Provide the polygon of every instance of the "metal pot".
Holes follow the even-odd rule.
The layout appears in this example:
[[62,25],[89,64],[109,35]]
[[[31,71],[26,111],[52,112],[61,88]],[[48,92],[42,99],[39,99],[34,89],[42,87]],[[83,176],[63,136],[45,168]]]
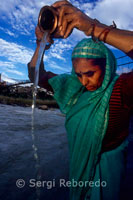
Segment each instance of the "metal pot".
[[58,28],[58,20],[57,11],[51,6],[45,6],[41,8],[38,19],[38,25],[41,31],[44,32],[48,31],[52,36],[53,37],[58,38],[62,37],[59,35]]

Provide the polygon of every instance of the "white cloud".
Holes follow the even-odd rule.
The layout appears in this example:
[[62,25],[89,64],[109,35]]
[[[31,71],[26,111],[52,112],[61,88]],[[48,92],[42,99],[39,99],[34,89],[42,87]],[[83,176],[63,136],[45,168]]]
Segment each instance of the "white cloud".
[[68,37],[70,44],[71,42],[72,47],[74,47],[77,43],[78,42],[84,38],[88,38],[88,36],[87,36],[82,32],[77,29],[74,29],[72,35],[70,35],[69,39]]
[[9,30],[8,29],[6,33],[11,36],[14,36],[15,38],[15,34]]
[[53,58],[57,58],[57,59],[65,61],[65,57],[64,59],[60,54],[53,52],[50,53]]
[[55,44],[51,46],[50,50],[49,51],[49,57],[54,57],[61,60],[65,61],[65,57],[64,56],[65,52],[66,52],[72,48],[72,46],[69,42],[68,44],[65,40],[61,40],[59,41],[55,41]]
[[[1,60],[0,65],[1,68],[2,66],[6,68],[7,67],[11,69],[11,68],[15,68],[16,64],[17,63],[27,65],[28,62],[30,61],[33,54],[34,53],[33,50],[30,49],[12,42],[8,42],[2,39],[0,39],[0,56],[3,57],[4,57],[8,60],[3,62]],[[63,43],[63,41],[62,41],[58,43],[55,42],[55,46],[50,49],[47,55],[45,53],[44,60],[47,61],[49,63],[51,63],[51,58],[54,57],[61,60],[65,61],[65,59],[62,55],[67,49],[71,48],[71,45],[69,44]]]
[[37,24],[38,15],[41,7],[45,5],[50,5],[56,1],[52,0],[45,0],[45,2],[42,0],[35,1],[35,0],[30,1],[24,0],[23,1],[17,0],[11,1],[13,0],[7,0],[9,1],[4,1],[1,3],[0,10],[0,17],[6,22],[8,17],[8,20],[11,24],[13,28],[13,29],[17,30],[22,34],[26,35],[30,35],[30,31],[34,29],[36,24]]
[[16,74],[14,75],[24,76],[24,74],[22,72],[15,70],[6,69],[5,71],[9,73]]
[[8,59],[8,61],[10,61],[18,63],[26,64],[30,61],[32,54],[33,56],[33,52],[32,50],[25,47],[12,42],[8,42],[2,39],[0,39],[0,56],[2,56]]
[[2,71],[10,73],[21,76],[23,76],[25,75],[21,72],[17,70],[16,69],[15,63],[14,65],[12,62],[0,61],[0,71]]
[[[7,60],[5,61],[0,61],[0,69],[1,71],[5,71],[6,73],[10,73],[15,74],[20,76],[24,76],[24,75],[20,70],[19,68],[20,64],[25,65],[27,66],[27,63],[30,61],[33,54],[33,52],[32,50],[25,47],[12,42],[8,42],[2,39],[0,39],[0,57],[3,57]],[[55,42],[55,47],[54,47],[50,50],[49,51],[47,55],[45,53],[44,58],[44,62],[47,62],[47,64],[50,68],[55,69],[56,69],[66,72],[64,71],[69,71],[59,66],[54,62],[53,62],[51,58],[55,57],[54,58],[65,61],[65,57],[64,59],[63,54],[66,51],[64,50],[71,48],[71,45],[66,43],[63,43],[63,41],[58,42]],[[19,63],[19,66],[16,65],[18,65]]]
[[49,67],[52,69],[57,69],[63,72],[69,72],[70,70],[71,69],[67,69],[59,66],[59,64],[58,66],[56,62],[53,61],[49,63]]
[[119,0],[110,0],[112,1],[106,0],[102,0],[97,2],[95,7],[92,9],[91,10],[91,6],[89,10],[83,6],[81,7],[84,7],[84,11],[91,17],[93,18],[97,18],[99,20],[103,23],[110,25],[111,25],[113,20],[115,21],[118,27],[119,28],[124,29],[128,29],[132,30],[133,29],[133,25],[132,21],[133,21],[132,13],[133,1],[131,0],[125,0],[127,1]]
[[2,69],[7,68],[12,69],[16,68],[14,64],[11,62],[4,61],[0,61],[0,69],[4,68]]
[[7,29],[2,27],[0,27],[0,31],[1,30],[5,33],[11,36],[16,37],[18,36],[14,35],[16,34]]

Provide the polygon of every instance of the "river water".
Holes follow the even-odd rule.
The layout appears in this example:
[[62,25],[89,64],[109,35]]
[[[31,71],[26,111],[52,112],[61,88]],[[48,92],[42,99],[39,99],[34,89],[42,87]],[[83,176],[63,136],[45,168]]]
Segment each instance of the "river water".
[[[33,143],[31,134],[32,111],[30,107],[26,108],[17,106],[9,106],[0,104],[0,200],[36,200],[39,195],[39,200],[68,200],[69,192],[69,187],[65,187],[64,185],[61,185],[61,181],[68,182],[69,160],[69,155],[68,150],[67,137],[66,132],[64,126],[65,118],[58,109],[49,110],[45,111],[36,109],[35,116],[35,122],[34,126],[35,132],[35,142],[38,149],[38,153],[40,161],[41,171],[40,173],[42,182],[37,183],[37,179],[36,162],[34,158],[34,152],[32,147]],[[123,194],[123,198],[128,200],[127,195],[128,192],[129,200],[131,195],[133,195],[133,150],[133,122],[130,128],[130,138],[127,168],[127,177],[124,191],[128,191]]]
[[[36,178],[37,174],[36,169],[36,162],[34,158],[34,152],[32,147],[31,126],[32,113],[31,108],[27,108],[16,106],[9,106],[0,104],[0,200],[32,200],[37,199],[36,191],[36,187],[35,187],[37,183]],[[37,185],[39,192],[41,192],[39,200],[45,199],[46,200],[56,200],[54,199],[62,200],[68,199],[68,188],[64,187],[60,187],[60,180],[63,179],[66,181],[68,180],[68,174],[69,164],[67,138],[64,126],[65,117],[62,115],[58,109],[45,111],[36,109],[35,116],[35,125],[34,123],[36,145],[38,148],[38,152],[40,160],[42,185]],[[16,183],[17,179],[24,179],[20,181]],[[25,181],[25,185],[23,188],[23,180]]]

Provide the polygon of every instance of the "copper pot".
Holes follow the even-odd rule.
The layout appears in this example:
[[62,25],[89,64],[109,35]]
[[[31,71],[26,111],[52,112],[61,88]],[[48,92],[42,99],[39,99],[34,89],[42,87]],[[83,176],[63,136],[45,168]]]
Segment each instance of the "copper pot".
[[54,7],[50,6],[45,6],[41,8],[38,19],[38,25],[41,31],[44,32],[48,31],[52,36],[53,37],[57,38],[61,38],[61,37],[58,30],[58,19],[57,12]]

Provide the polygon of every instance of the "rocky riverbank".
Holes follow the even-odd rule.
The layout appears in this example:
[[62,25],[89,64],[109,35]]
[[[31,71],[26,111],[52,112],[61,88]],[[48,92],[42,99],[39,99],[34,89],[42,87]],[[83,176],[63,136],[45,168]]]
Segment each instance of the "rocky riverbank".
[[[0,95],[0,103],[3,104],[16,106],[17,104],[17,106],[30,107],[32,104],[32,99],[17,98],[5,96]],[[50,108],[58,108],[58,106],[55,100],[43,100],[37,99],[36,102],[36,107],[38,107],[40,109],[46,110]]]
[[[18,86],[12,87],[14,86],[0,86],[0,103],[2,104],[13,105],[13,106],[17,105],[21,106],[28,107],[32,105],[32,86],[25,86],[27,87]],[[38,88],[37,91],[37,96],[36,105],[38,108],[46,110],[46,109],[53,108],[58,108],[58,106],[56,102],[53,97],[53,93],[50,92],[42,88]]]

